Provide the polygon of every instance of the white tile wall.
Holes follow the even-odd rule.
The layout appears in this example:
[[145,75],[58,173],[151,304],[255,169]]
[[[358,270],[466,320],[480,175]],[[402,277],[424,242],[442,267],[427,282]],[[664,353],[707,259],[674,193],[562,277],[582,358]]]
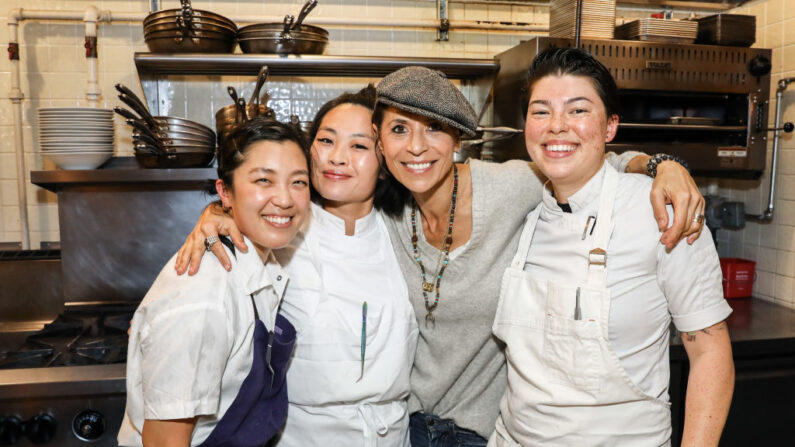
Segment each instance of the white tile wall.
[[[745,229],[737,231],[721,230],[718,238],[721,255],[726,256],[738,255],[757,262],[757,278],[754,290],[755,295],[795,308],[795,293],[792,288],[795,275],[795,139],[792,134],[785,134],[781,140],[773,222],[764,224],[748,224]],[[771,95],[774,94],[776,82],[781,78],[795,76],[795,7],[791,0],[755,0],[731,11],[740,14],[751,14],[757,17],[757,40],[755,47],[773,48],[773,68],[771,76]],[[747,212],[758,213],[767,206],[768,196],[769,172],[766,172],[761,181],[722,181],[720,195],[732,197],[745,196]],[[793,85],[782,97],[783,121],[795,121],[795,89]],[[743,248],[738,252],[734,244],[739,240],[743,242]],[[771,126],[776,102],[771,101]],[[772,156],[772,137],[767,156]]]

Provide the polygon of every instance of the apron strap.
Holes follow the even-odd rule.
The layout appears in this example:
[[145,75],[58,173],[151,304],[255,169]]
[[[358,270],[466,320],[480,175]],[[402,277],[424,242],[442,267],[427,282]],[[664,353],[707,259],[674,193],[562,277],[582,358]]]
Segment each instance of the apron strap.
[[255,316],[255,317],[258,321],[260,319],[259,316],[257,308],[255,302],[254,296],[253,292],[250,296],[252,303],[253,308]]
[[613,167],[605,162],[605,173],[601,190],[595,232],[591,248],[588,254],[588,273],[587,284],[592,287],[605,288],[606,281],[607,249],[612,230],[612,216],[619,179],[619,174]]
[[517,251],[510,267],[517,268],[523,270],[528,256],[530,247],[536,226],[540,215],[541,209],[543,205],[539,203],[536,208],[527,215],[525,222],[519,241]]

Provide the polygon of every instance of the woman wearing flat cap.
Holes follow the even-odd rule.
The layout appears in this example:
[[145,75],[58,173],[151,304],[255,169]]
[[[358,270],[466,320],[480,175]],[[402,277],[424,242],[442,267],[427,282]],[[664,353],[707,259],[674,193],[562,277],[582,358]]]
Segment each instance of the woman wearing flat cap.
[[[506,365],[503,350],[491,333],[503,274],[518,246],[518,237],[526,214],[540,203],[544,185],[527,162],[518,160],[495,164],[474,160],[466,164],[456,164],[453,157],[463,136],[475,136],[478,117],[466,98],[442,73],[422,67],[405,67],[385,77],[378,85],[378,102],[372,119],[378,135],[378,146],[384,156],[391,197],[383,206],[391,240],[406,281],[421,333],[411,374],[411,393],[409,401],[411,440],[412,446],[485,446],[498,415],[500,399],[506,389]],[[695,212],[703,212],[704,202],[687,170],[673,161],[658,164],[651,200],[661,231],[669,226],[665,203],[670,200],[677,211],[673,226],[663,233],[661,242],[671,247],[682,237],[689,236],[689,243],[697,238],[702,224],[690,222]],[[638,153],[608,154],[607,161],[619,171],[644,172],[648,156]],[[229,222],[205,211],[195,231],[210,228],[228,234]],[[192,239],[201,239],[211,234],[202,234]]]

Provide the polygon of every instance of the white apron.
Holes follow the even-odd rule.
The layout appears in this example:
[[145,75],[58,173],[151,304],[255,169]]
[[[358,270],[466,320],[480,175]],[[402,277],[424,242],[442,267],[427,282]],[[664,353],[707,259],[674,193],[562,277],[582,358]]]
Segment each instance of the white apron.
[[[320,226],[305,235],[312,267],[303,267],[301,280],[317,281],[320,297],[315,309],[303,309],[311,315],[301,325],[294,354],[287,372],[289,405],[286,426],[276,447],[340,445],[372,447],[379,446],[396,447],[409,446],[407,400],[410,390],[409,377],[415,350],[418,331],[404,280],[390,245],[387,230],[381,216],[375,216],[377,229],[386,240],[379,250],[361,240],[353,240],[326,234],[332,229]],[[366,330],[365,368],[361,377],[361,356],[362,304],[366,300],[368,304]],[[361,264],[370,264],[371,271],[361,271]],[[377,260],[376,252],[385,255]],[[313,221],[312,225],[321,225],[320,221]]]
[[534,277],[523,271],[542,205],[529,214],[514,259],[504,275],[493,330],[494,334],[505,342],[508,368],[508,388],[501,402],[501,412],[488,446],[654,446],[669,445],[671,433],[669,403],[645,394],[628,378],[609,342],[608,328],[611,300],[610,290],[606,286],[607,249],[612,229],[612,213],[619,177],[613,167],[607,166],[601,192],[596,226],[589,256],[587,284],[555,283]]

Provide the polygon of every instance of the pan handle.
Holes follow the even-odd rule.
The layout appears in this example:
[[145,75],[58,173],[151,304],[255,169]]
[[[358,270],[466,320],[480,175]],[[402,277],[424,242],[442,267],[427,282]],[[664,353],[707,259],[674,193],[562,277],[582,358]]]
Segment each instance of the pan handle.
[[[242,119],[242,123],[244,123],[248,121],[245,98],[238,98],[237,106],[238,110],[241,115]],[[237,115],[236,117],[236,124],[237,122]]]
[[317,0],[308,0],[303,6],[298,16],[293,25],[291,25],[291,31],[298,29],[308,14],[317,6],[318,2]]
[[127,119],[138,120],[140,120],[140,117],[131,111],[124,108],[118,107],[114,107],[113,109],[115,113]]
[[140,104],[137,103],[128,96],[123,93],[118,95],[119,99],[127,105],[131,107],[134,111],[138,113],[151,129],[157,129],[158,125],[148,110],[140,107]]
[[292,40],[292,36],[290,32],[296,19],[291,14],[287,14],[284,19],[284,25],[283,30],[280,36],[281,39],[286,40]]

